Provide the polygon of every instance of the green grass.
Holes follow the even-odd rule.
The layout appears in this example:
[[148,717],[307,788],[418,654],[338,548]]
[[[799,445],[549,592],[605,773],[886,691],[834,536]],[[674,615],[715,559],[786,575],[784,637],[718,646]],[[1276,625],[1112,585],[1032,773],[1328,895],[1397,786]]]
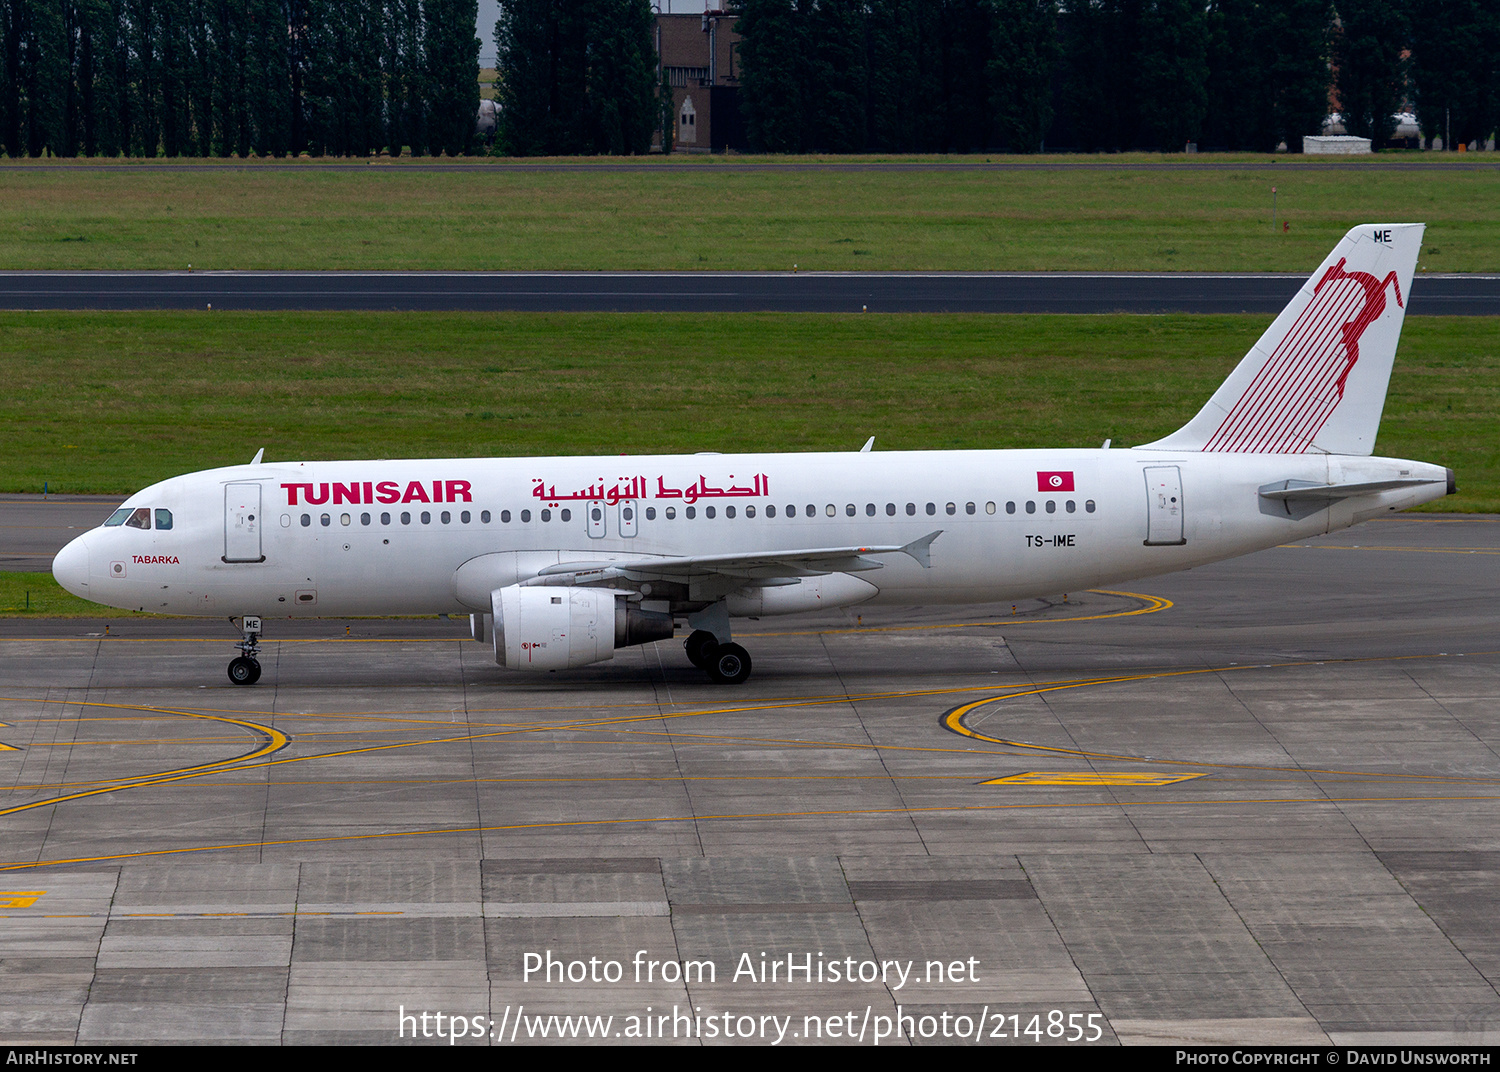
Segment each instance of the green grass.
[[61,588],[49,573],[0,571],[0,618],[99,618],[158,617],[137,612],[107,607],[75,597]]
[[[1143,443],[1173,430],[1194,414],[1269,322],[1261,316],[733,315],[240,313],[0,313],[0,491],[125,492],[182,472],[247,461],[263,445],[269,459],[477,456],[856,448],[872,434],[878,449],[992,448]],[[1500,512],[1500,322],[1495,319],[1408,317],[1376,452],[1453,466],[1462,491],[1436,508]]]
[[[0,167],[0,269],[238,269],[791,270],[1023,270],[1310,271],[1349,227],[1360,222],[1420,220],[1428,223],[1424,271],[1500,271],[1500,170],[1166,170],[921,171],[729,170],[723,157],[629,170],[598,160],[581,171],[552,172],[498,159],[476,172],[380,160],[328,172],[294,164],[146,171],[125,161],[103,168]],[[1271,186],[1278,187],[1277,219],[1291,222],[1287,234],[1272,226]],[[1192,163],[1192,157],[1107,158]],[[1263,165],[1273,157],[1226,158]]]

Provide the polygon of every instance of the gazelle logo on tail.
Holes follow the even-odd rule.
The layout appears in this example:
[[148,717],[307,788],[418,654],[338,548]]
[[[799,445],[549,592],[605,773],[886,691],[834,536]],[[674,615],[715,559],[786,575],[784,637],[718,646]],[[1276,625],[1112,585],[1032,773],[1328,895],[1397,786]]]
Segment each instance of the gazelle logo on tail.
[[1167,438],[1145,445],[1151,448],[1232,453],[1325,453],[1370,455],[1375,440],[1423,230],[1419,223],[1356,227],[1349,232],[1191,422]]
[[1369,326],[1386,310],[1385,287],[1394,286],[1397,306],[1405,309],[1398,278],[1394,269],[1381,282],[1368,272],[1343,271],[1348,259],[1343,257],[1325,273],[1314,289],[1314,298],[1203,449],[1210,452],[1304,453],[1343,397],[1348,376],[1359,359],[1359,340]]

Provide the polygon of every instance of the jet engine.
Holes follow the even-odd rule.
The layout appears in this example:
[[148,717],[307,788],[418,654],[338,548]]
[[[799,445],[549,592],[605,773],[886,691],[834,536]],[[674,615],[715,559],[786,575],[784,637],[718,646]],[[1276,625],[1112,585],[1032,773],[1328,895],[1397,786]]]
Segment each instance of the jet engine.
[[675,629],[671,614],[642,610],[608,589],[512,585],[491,591],[492,635],[496,662],[511,669],[544,671],[566,669],[612,659],[616,649],[671,638]]

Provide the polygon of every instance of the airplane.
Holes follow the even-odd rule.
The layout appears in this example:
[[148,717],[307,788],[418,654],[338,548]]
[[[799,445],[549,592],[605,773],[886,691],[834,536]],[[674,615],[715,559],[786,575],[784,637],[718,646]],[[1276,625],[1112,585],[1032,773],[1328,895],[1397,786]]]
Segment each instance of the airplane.
[[518,671],[555,671],[608,661],[619,648],[671,639],[683,624],[687,658],[717,683],[741,684],[752,671],[749,653],[733,641],[732,620],[864,605],[967,604],[1040,596],[1177,571],[1338,529],[1454,493],[1454,471],[1428,463],[1371,456],[1425,225],[1367,223],[1349,231],[1194,418],[1165,438],[1130,448],[938,451],[858,452],[265,462],[263,449],[250,463],[174,477],[133,494],[102,525],[74,539],[56,556],[52,573],[66,590],[97,603],[155,613],[230,617],[242,634],[227,674],[236,686],[258,681],[263,618],[469,613],[473,639],[491,645],[496,663]]

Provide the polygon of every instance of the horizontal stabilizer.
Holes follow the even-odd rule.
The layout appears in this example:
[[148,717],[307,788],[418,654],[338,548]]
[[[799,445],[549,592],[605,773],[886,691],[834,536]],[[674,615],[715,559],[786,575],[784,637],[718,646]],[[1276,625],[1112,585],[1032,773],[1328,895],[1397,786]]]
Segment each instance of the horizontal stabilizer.
[[1280,481],[1260,488],[1257,493],[1264,498],[1295,502],[1329,502],[1360,495],[1439,482],[1440,481],[1418,478],[1402,478],[1358,483],[1322,484],[1297,480]]

